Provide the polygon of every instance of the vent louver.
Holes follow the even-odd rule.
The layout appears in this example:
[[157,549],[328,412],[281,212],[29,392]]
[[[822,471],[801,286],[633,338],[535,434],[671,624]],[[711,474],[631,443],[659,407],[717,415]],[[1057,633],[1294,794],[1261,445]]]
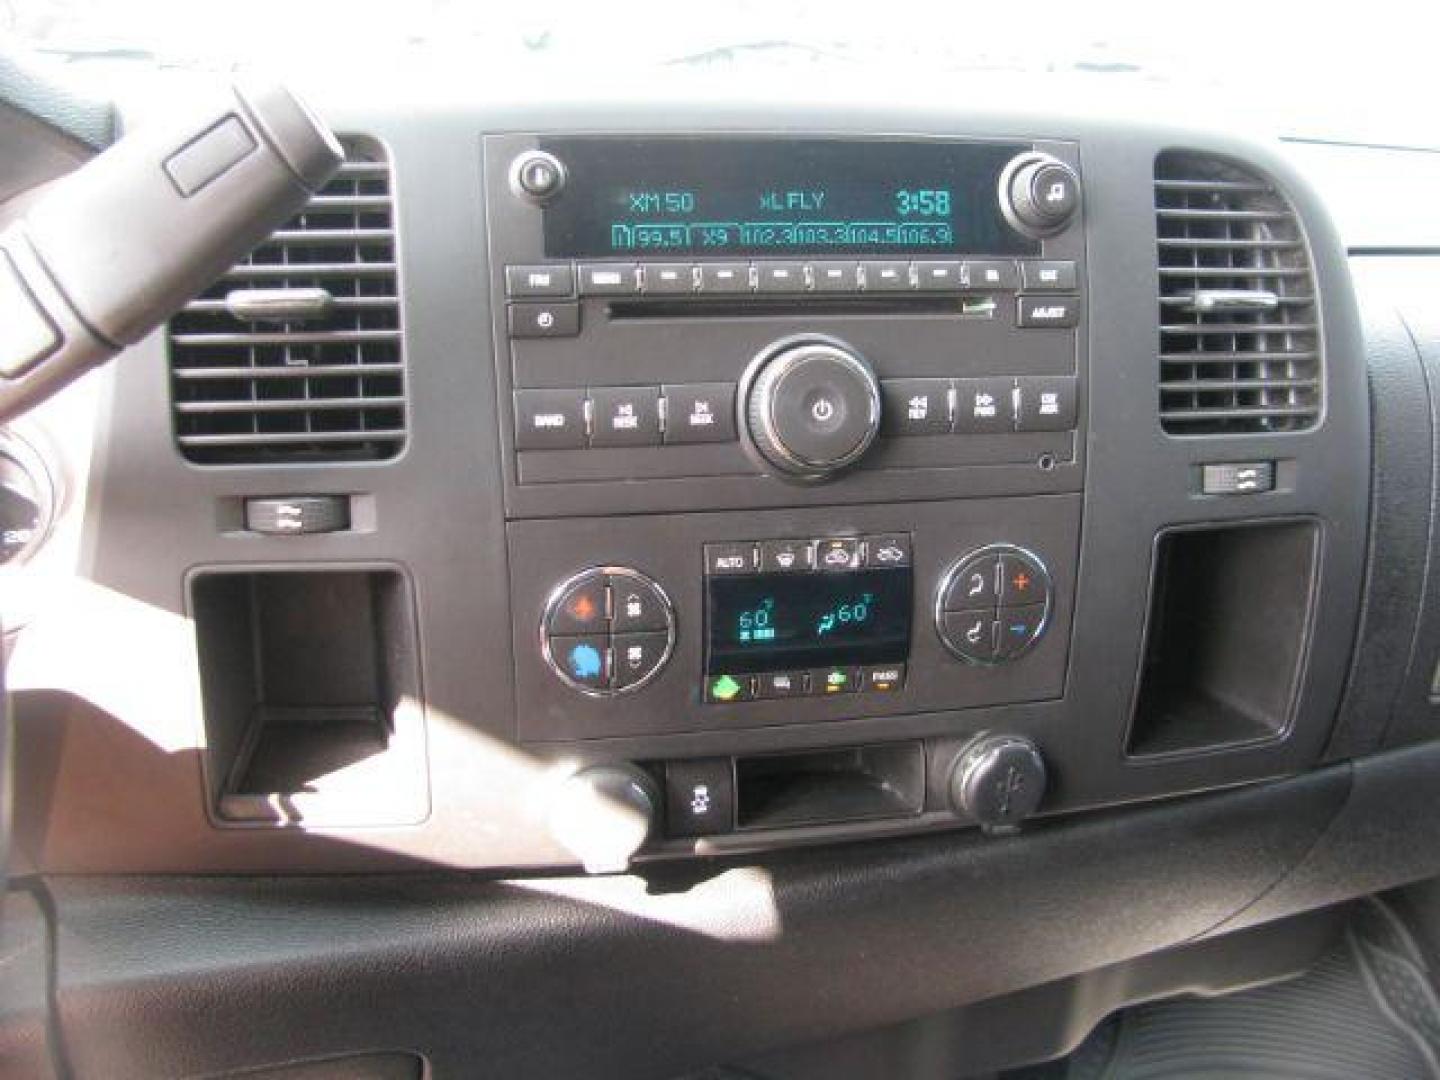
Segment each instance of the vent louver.
[[1159,274],[1160,418],[1166,432],[1189,435],[1294,431],[1310,428],[1318,421],[1321,405],[1321,349],[1314,281],[1302,230],[1291,206],[1270,181],[1234,161],[1206,154],[1171,150],[1156,158],[1155,179]]
[[169,328],[172,390],[177,442],[186,459],[203,464],[378,460],[397,455],[405,440],[404,369],[390,167],[383,147],[371,138],[344,137],[346,160],[337,176],[300,212],[172,319]]

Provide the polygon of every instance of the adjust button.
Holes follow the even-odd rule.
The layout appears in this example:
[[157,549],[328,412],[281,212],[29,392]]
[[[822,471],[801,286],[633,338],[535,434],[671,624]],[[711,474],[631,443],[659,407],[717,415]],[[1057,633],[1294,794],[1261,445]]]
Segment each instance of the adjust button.
[[923,291],[959,291],[962,287],[962,263],[954,260],[942,261],[918,261],[913,264],[917,288]]
[[944,613],[943,618],[944,639],[951,649],[963,658],[986,663],[995,658],[995,611],[988,609]]
[[854,293],[860,290],[859,262],[855,261],[825,261],[812,264],[812,276],[814,291],[825,293]]
[[634,295],[639,292],[639,278],[636,264],[591,264],[579,266],[579,291],[582,296],[619,296]]
[[665,403],[665,420],[664,443],[669,444],[696,444],[734,441],[736,437],[735,399],[736,387],[732,383],[670,384],[661,388]]
[[600,691],[608,690],[610,685],[610,643],[607,635],[593,634],[577,636],[553,637],[548,640],[552,661],[560,673],[571,683],[579,688]]
[[1000,559],[999,588],[998,604],[1007,607],[1043,603],[1047,598],[1048,580],[1044,569],[1028,556],[1017,552],[1004,554]]
[[749,265],[744,263],[715,263],[700,265],[700,289],[704,294],[742,294],[750,292]]
[[998,603],[997,579],[998,573],[998,559],[993,556],[982,556],[966,563],[951,576],[950,584],[942,601],[942,610],[947,611],[959,611],[993,607]]
[[1017,287],[1018,279],[1015,264],[1009,261],[988,260],[972,260],[964,263],[962,271],[962,280],[965,287],[974,290],[1013,290]]
[[1077,286],[1077,267],[1074,261],[1045,260],[1023,262],[1021,266],[1024,288],[1033,291],[1074,291]]
[[707,702],[725,704],[753,700],[755,695],[754,678],[749,675],[739,675],[722,674],[709,677],[705,685],[705,698]]
[[1026,328],[1072,328],[1077,324],[1079,299],[1073,296],[1027,296],[1018,297],[1017,325]]
[[996,658],[1003,660],[1013,659],[1024,653],[1039,637],[1043,629],[1046,606],[1042,603],[1019,607],[1005,608],[999,612],[996,640]]
[[763,572],[783,573],[808,571],[814,568],[814,545],[809,541],[783,540],[764,541],[760,546],[760,567]]
[[671,837],[692,838],[728,832],[733,828],[734,808],[734,785],[731,759],[727,758],[666,762],[665,769],[666,803],[666,831]]
[[516,390],[515,397],[516,447],[520,450],[565,449],[583,448],[586,444],[585,393],[581,390],[552,389]]
[[536,266],[506,266],[505,271],[507,295],[520,298],[568,296],[574,292],[574,277],[570,265],[540,265]]
[[884,569],[905,567],[911,565],[911,540],[909,535],[896,533],[870,536],[865,538],[865,559],[867,567]]
[[755,568],[755,544],[746,542],[706,544],[704,548],[705,570],[706,575],[727,575],[752,573]]
[[865,669],[861,690],[867,692],[877,692],[886,693],[898,691],[904,685],[906,664],[898,664],[875,666]]
[[1010,378],[981,378],[977,379],[960,379],[956,381],[955,431],[968,434],[988,434],[1009,432],[1014,430],[1014,380]]
[[762,293],[790,293],[805,292],[807,288],[803,264],[796,262],[763,262],[757,264],[758,280],[758,291]]
[[591,445],[596,447],[657,446],[661,440],[659,413],[659,389],[655,387],[623,387],[619,388],[592,388],[590,395],[593,409]]
[[815,696],[826,696],[860,692],[864,679],[863,668],[837,666],[812,671],[809,676],[810,682],[810,695]]
[[808,692],[808,675],[804,672],[770,672],[757,675],[757,697],[764,699],[776,699],[803,696]]
[[835,538],[816,541],[815,564],[818,569],[824,571],[847,571],[859,568],[861,557],[861,542],[855,538]]
[[932,378],[882,379],[882,433],[889,435],[904,436],[941,434],[948,433],[951,428],[949,399],[950,383],[947,379]]
[[1077,423],[1077,379],[1072,376],[1023,376],[1017,379],[1019,390],[1019,408],[1017,428],[1021,432],[1066,431],[1074,429]]
[[670,619],[667,606],[656,588],[647,580],[628,574],[615,574],[610,577],[610,590],[613,607],[612,624],[615,633],[639,631],[665,631],[669,629]]
[[692,267],[688,264],[644,264],[644,291],[649,294],[688,294],[694,290],[694,275]]
[[911,287],[908,263],[895,261],[877,261],[864,263],[866,291],[881,292],[908,291]]
[[577,302],[560,302],[555,304],[533,303],[518,303],[510,305],[508,312],[508,324],[510,336],[519,339],[569,337],[576,336],[580,329],[580,309]]
[[665,632],[647,632],[643,633],[617,633],[613,639],[614,685],[616,689],[625,689],[649,679],[659,668],[664,660],[670,636]]
[[605,579],[600,573],[586,575],[571,585],[555,605],[548,621],[547,631],[552,635],[562,636],[605,633],[607,626],[607,600]]

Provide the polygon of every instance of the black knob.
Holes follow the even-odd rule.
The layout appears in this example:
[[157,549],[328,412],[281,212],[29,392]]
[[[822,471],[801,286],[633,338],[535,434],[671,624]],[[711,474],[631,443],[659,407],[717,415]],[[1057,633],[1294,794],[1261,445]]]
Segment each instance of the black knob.
[[1070,222],[1079,208],[1081,196],[1078,176],[1069,165],[1047,154],[1029,153],[1014,158],[1002,173],[1000,184],[1000,198],[1002,209],[1010,222],[1023,232],[1036,237],[1048,236],[1060,231]]
[[0,565],[13,561],[20,562],[33,551],[43,538],[50,524],[53,501],[50,479],[43,461],[33,449],[16,437],[0,431]]
[[550,202],[560,194],[568,178],[568,173],[562,162],[552,154],[537,149],[520,154],[512,164],[509,175],[511,189],[519,197],[536,205],[543,205]]
[[751,445],[767,465],[794,479],[820,480],[858,460],[873,442],[879,430],[881,404],[879,384],[868,362],[852,348],[836,340],[808,337],[777,342],[758,356],[747,372],[740,400],[741,420]]
[[1012,829],[1037,809],[1045,791],[1047,775],[1043,758],[1030,740],[1020,736],[998,734],[982,736],[969,746],[957,761],[950,777],[949,794],[953,810],[991,829]]
[[637,768],[624,764],[595,766],[580,771],[562,783],[550,808],[549,827],[554,838],[575,855],[588,873],[623,872],[651,834],[656,822],[659,803],[655,786],[649,775]]

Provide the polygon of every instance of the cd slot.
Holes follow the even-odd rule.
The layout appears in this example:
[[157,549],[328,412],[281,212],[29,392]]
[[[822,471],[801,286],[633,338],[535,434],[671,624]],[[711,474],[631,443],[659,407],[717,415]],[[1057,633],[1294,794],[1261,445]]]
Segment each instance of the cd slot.
[[645,299],[612,301],[607,305],[609,318],[615,321],[634,321],[664,319],[811,317],[823,315],[898,315],[902,316],[935,315],[987,319],[994,317],[1000,306],[995,296],[913,296],[876,296],[824,297],[804,296],[768,298],[756,297],[697,301],[693,299]]

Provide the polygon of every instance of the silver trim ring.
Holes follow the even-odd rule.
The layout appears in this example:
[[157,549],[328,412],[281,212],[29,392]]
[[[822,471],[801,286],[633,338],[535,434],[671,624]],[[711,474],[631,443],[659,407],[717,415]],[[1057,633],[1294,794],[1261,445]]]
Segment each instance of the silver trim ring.
[[[772,342],[753,359],[742,382],[742,397],[739,410],[744,427],[761,456],[774,467],[791,475],[811,479],[820,479],[845,468],[863,457],[878,436],[882,417],[882,401],[875,372],[858,351],[840,340],[810,335],[802,335]],[[840,458],[821,461],[808,459],[795,452],[780,436],[774,410],[773,389],[795,365],[819,356],[835,360],[855,374],[864,388],[868,409],[867,430],[855,447]],[[753,431],[754,421],[759,422],[760,432]],[[767,450],[782,459],[777,461]]]
[[[539,642],[544,660],[553,673],[570,688],[585,696],[593,698],[611,698],[638,691],[653,681],[665,669],[673,654],[677,636],[676,613],[670,597],[659,583],[644,573],[631,567],[606,565],[587,568],[569,577],[554,588],[547,597],[539,625]],[[622,688],[589,686],[572,679],[552,651],[549,623],[567,592],[586,579],[596,575],[607,577],[627,577],[649,586],[659,598],[666,620],[666,643],[662,656],[649,673],[636,682]],[[606,647],[610,650],[611,682],[614,677],[613,631],[608,625],[610,620],[607,612]],[[634,631],[638,633],[656,633],[660,631]]]
[[[1054,579],[1045,561],[1037,553],[1014,543],[991,543],[972,550],[954,561],[942,576],[934,601],[934,628],[939,639],[947,652],[963,662],[980,667],[996,667],[1019,659],[1029,653],[1040,641],[1048,629],[1054,606]],[[951,643],[944,630],[945,599],[955,579],[964,567],[977,559],[993,555],[1018,555],[1029,559],[1040,569],[1045,579],[1044,610],[1035,633],[1027,644],[1017,652],[1003,658],[995,657],[983,659],[966,655]],[[993,607],[997,618],[1002,606],[997,603]]]

